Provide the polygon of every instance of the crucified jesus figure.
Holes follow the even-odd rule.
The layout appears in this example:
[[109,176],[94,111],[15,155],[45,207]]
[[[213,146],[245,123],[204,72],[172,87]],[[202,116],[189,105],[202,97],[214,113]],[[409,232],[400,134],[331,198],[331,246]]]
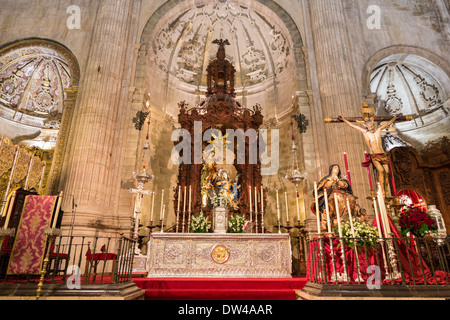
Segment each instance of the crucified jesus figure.
[[369,149],[370,158],[378,173],[378,180],[381,186],[383,194],[387,194],[384,192],[387,188],[389,179],[389,161],[388,154],[384,150],[382,146],[382,141],[381,132],[394,123],[397,119],[401,118],[401,115],[397,115],[389,121],[385,123],[377,128],[375,127],[374,114],[369,117],[364,117],[364,128],[353,124],[342,116],[339,116],[338,119],[346,124],[362,133]]

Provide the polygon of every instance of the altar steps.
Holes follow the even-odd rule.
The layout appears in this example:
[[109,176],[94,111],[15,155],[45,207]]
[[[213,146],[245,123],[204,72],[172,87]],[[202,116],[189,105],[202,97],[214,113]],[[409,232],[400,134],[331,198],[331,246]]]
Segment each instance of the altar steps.
[[296,300],[295,290],[301,290],[307,282],[305,278],[260,279],[185,279],[179,278],[161,279],[151,278],[153,279],[138,278],[133,279],[137,286],[145,291],[145,299],[148,300]]

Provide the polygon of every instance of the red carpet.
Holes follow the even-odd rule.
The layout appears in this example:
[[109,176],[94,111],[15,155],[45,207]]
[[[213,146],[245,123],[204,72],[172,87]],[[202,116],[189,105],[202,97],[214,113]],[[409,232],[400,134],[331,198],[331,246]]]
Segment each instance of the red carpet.
[[133,280],[139,288],[145,290],[145,299],[148,300],[295,300],[295,290],[301,290],[306,282],[306,278],[261,279],[184,279],[180,278],[160,279],[135,278]]

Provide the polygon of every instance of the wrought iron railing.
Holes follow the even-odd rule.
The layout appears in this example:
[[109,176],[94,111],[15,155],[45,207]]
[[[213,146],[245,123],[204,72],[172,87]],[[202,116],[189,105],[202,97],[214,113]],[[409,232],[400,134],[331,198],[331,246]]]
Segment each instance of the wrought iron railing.
[[[46,284],[53,283],[79,282],[81,284],[100,284],[123,283],[131,280],[136,242],[123,236],[117,237],[62,236],[54,237],[54,241],[48,242],[45,252],[50,249],[49,259],[44,280]],[[4,283],[35,282],[39,280],[39,276],[33,275],[7,275],[8,262],[13,248],[13,241],[9,241],[9,244],[0,246],[0,280]]]
[[[323,284],[362,284],[379,287],[383,285],[450,285],[450,242],[449,238],[384,238],[370,244],[362,238],[355,238],[321,237],[308,241],[307,274],[307,279],[311,282]],[[354,245],[359,242],[358,246]]]

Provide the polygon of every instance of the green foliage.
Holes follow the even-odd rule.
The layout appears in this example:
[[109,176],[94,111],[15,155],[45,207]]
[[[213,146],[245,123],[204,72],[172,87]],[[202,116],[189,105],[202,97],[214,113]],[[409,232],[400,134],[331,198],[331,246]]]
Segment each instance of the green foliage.
[[204,215],[203,211],[200,211],[199,213],[193,216],[190,226],[190,232],[193,233],[208,233],[211,227],[211,223],[208,218]]
[[229,218],[228,222],[229,226],[228,231],[230,233],[243,233],[243,228],[245,223],[245,219],[244,215],[234,214],[233,216]]

